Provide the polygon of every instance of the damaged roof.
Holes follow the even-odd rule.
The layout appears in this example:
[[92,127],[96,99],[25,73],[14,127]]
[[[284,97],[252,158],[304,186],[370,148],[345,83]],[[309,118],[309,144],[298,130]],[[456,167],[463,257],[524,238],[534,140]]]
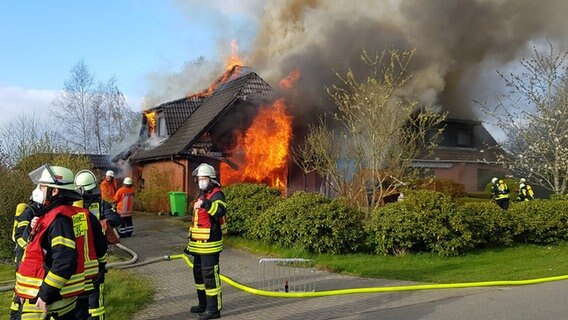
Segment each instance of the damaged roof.
[[204,132],[220,120],[223,114],[239,100],[252,100],[256,99],[263,100],[270,99],[273,94],[272,88],[253,71],[234,80],[219,85],[212,95],[201,100],[190,100],[194,97],[185,98],[166,103],[155,108],[163,107],[166,117],[169,137],[156,147],[148,150],[140,149],[136,151],[132,159],[138,161],[168,158],[177,155],[184,154],[187,148],[197,141]]

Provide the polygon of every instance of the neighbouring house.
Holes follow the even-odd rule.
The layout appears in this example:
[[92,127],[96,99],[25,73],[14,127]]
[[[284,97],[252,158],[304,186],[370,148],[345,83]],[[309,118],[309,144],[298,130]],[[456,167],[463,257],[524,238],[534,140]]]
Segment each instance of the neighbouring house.
[[432,154],[422,159],[416,159],[413,164],[417,167],[426,169],[426,175],[450,179],[455,182],[463,184],[466,192],[473,192],[482,191],[494,176],[500,177],[511,174],[510,170],[504,167],[498,159],[506,155],[504,151],[480,121],[452,119],[447,119],[444,124],[444,132],[437,146]]

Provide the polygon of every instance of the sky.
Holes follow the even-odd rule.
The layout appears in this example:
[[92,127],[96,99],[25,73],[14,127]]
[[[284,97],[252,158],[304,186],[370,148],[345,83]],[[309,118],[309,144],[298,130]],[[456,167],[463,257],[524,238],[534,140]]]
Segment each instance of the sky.
[[[237,0],[210,0],[208,6],[202,7],[199,1],[153,1],[149,0],[91,1],[4,1],[0,2],[0,26],[2,47],[0,51],[0,127],[23,113],[45,116],[53,99],[60,93],[73,65],[83,60],[98,81],[105,81],[114,76],[133,110],[141,110],[141,105],[154,74],[161,72],[176,72],[187,62],[202,56],[213,59],[219,55],[219,46],[225,45],[229,48],[231,39],[237,37],[244,46],[254,37],[255,25],[249,14]],[[219,28],[224,28],[225,32],[219,32]]]

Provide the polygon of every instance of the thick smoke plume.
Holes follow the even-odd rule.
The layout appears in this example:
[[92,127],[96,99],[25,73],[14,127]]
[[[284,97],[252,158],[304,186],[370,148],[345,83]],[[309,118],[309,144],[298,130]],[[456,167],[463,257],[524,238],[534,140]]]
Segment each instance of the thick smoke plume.
[[[231,0],[203,2],[196,0],[172,0],[189,20],[203,22],[214,35],[219,52],[217,56],[190,62],[176,74],[163,73],[153,78],[146,105],[150,107],[204,89],[223,72],[223,60],[230,52],[229,39],[237,39],[246,54],[244,62],[277,89],[280,80],[298,67],[303,76],[297,86],[300,90],[293,104],[296,108],[295,115],[313,115],[330,106],[331,102],[325,93],[325,88],[337,82],[336,72],[345,73],[349,67],[360,77],[366,77],[366,68],[359,57],[363,48],[371,54],[386,49],[417,49],[412,66],[413,78],[406,89],[425,104],[440,106],[454,118],[471,119],[479,118],[471,99],[482,100],[504,89],[495,69],[505,70],[521,57],[526,57],[532,46],[544,43],[546,38],[559,50],[564,50],[568,32],[568,20],[564,17],[568,9],[568,1],[556,0],[399,0],[267,0]],[[238,17],[241,22],[237,26],[228,24],[232,17]]]
[[[301,96],[308,105],[323,105],[330,103],[324,93],[324,87],[337,81],[335,71],[343,73],[350,67],[361,76],[366,76],[360,57],[362,48],[372,52],[390,48],[418,50],[413,65],[413,79],[408,89],[423,102],[430,105],[440,105],[449,112],[452,118],[477,119],[471,99],[478,99],[499,82],[495,70],[524,55],[531,46],[541,44],[545,37],[554,42],[566,40],[568,32],[568,21],[565,17],[568,7],[568,1],[498,0],[445,0],[427,1],[417,0],[387,1],[359,0],[355,1],[313,0],[273,0],[264,4],[264,15],[261,19],[256,39],[251,54],[250,65],[257,69],[260,75],[273,84],[298,67],[303,75],[299,85],[305,91]],[[557,44],[557,49],[564,50]]]

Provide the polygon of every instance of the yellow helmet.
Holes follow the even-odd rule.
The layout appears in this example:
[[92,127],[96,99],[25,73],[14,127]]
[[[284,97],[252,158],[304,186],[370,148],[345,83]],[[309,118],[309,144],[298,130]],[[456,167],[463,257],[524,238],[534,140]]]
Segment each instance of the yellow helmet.
[[205,163],[201,163],[193,172],[192,175],[198,177],[208,177],[214,179],[216,178],[216,172],[213,166],[210,165]]

